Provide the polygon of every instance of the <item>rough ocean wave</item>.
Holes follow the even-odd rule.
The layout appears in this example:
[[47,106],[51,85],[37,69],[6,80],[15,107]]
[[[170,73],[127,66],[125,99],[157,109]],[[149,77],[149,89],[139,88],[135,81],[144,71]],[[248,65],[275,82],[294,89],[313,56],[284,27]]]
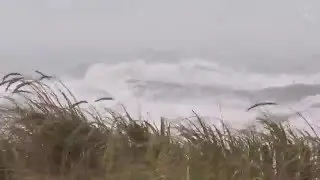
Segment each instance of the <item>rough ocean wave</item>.
[[260,101],[274,101],[281,104],[283,108],[279,108],[283,113],[288,113],[288,108],[294,108],[298,110],[305,110],[313,104],[317,102],[317,95],[320,94],[320,84],[317,84],[320,77],[320,73],[308,74],[288,74],[284,73],[270,74],[259,73],[236,69],[215,62],[198,59],[185,59],[185,61],[167,62],[149,62],[142,59],[135,60],[109,64],[110,63],[98,63],[90,65],[84,73],[83,78],[65,77],[65,80],[78,96],[85,98],[95,98],[98,91],[101,95],[102,91],[116,98],[116,102],[107,102],[112,107],[117,107],[120,103],[125,105],[135,113],[139,111],[147,112],[157,117],[162,116],[174,117],[179,116],[188,116],[194,110],[205,116],[220,116],[222,111],[226,119],[241,121],[243,119],[254,117],[253,113],[249,113],[244,110],[249,106]]
[[220,64],[216,62],[197,58],[183,60],[170,62],[164,61],[150,61],[142,59],[109,63],[105,62],[95,63],[91,64],[88,62],[87,68],[81,67],[72,69],[76,71],[77,76],[71,76],[67,74],[62,74],[58,76],[63,80],[79,99],[92,100],[104,96],[112,96],[117,100],[102,103],[107,106],[115,109],[122,108],[121,104],[125,105],[131,113],[138,115],[142,113],[156,118],[160,116],[172,117],[189,116],[193,110],[204,116],[222,118],[222,113],[225,120],[241,123],[247,119],[251,119],[255,117],[255,112],[246,112],[246,108],[255,103],[261,101],[273,101],[281,104],[281,107],[276,107],[277,113],[292,114],[292,109],[300,111],[307,111],[312,114],[315,107],[311,108],[312,104],[316,104],[320,90],[320,73],[307,74],[279,73],[268,74],[261,72],[255,72]]

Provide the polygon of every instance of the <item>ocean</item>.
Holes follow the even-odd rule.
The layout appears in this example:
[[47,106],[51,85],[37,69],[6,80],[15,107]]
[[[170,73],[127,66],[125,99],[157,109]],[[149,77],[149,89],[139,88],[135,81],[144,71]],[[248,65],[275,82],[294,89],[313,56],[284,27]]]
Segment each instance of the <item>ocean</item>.
[[[40,60],[47,57],[40,56],[27,63],[20,61],[19,66],[13,61],[7,67],[1,69],[3,73],[10,71],[21,71],[27,74],[37,69],[49,74],[53,74],[58,77],[66,84],[79,100],[87,100],[96,106],[110,108],[121,112],[123,104],[131,114],[136,117],[142,116],[156,121],[161,117],[172,119],[189,117],[193,115],[193,111],[215,122],[221,119],[235,126],[242,125],[255,120],[260,111],[254,109],[248,112],[247,108],[256,103],[268,101],[275,102],[280,105],[261,109],[269,111],[279,119],[288,117],[296,119],[295,112],[300,112],[312,122],[317,123],[316,118],[319,117],[318,109],[320,101],[320,73],[312,64],[317,62],[310,58],[305,61],[281,61],[270,57],[270,61],[260,60],[254,61],[244,57],[202,56],[190,56],[177,53],[151,52],[127,54],[121,56],[101,55],[96,61],[88,56],[77,57],[63,53],[58,56],[48,56],[46,60]],[[106,96],[113,97],[115,101],[106,101],[98,103],[92,102],[97,98]],[[304,123],[301,119],[295,123]],[[243,59],[237,62],[236,58]]]

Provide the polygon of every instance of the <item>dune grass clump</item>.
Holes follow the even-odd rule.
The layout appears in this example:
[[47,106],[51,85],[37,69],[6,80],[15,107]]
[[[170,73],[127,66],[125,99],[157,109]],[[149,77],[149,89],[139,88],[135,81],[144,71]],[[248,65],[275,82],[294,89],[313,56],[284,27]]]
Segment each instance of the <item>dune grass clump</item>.
[[[94,170],[96,173],[98,169],[103,167],[100,163],[102,157],[104,153],[104,149],[109,131],[108,127],[104,125],[96,119],[95,121],[89,121],[87,116],[77,105],[76,100],[68,90],[64,89],[64,85],[60,83],[56,91],[52,88],[38,80],[26,80],[22,78],[17,81],[13,78],[14,83],[19,83],[11,93],[13,95],[18,95],[20,102],[13,98],[8,96],[4,97],[9,103],[3,105],[0,110],[3,126],[2,127],[3,134],[2,138],[11,144],[14,149],[16,156],[17,165],[24,167],[31,173],[57,175],[65,174],[74,169],[78,168],[80,172],[88,174],[87,170]],[[11,81],[7,80],[9,84],[6,89],[8,92],[8,86],[12,85]],[[17,92],[17,88],[21,89],[26,88]]]
[[[104,112],[95,110],[94,106],[84,100],[77,100],[65,85],[52,77],[37,71],[41,78],[28,80],[19,73],[11,73],[5,76],[0,84],[5,87],[7,94],[1,98],[6,101],[0,107],[0,149],[0,180],[38,180],[42,179],[55,180],[152,180],[284,180],[314,180],[320,178],[320,139],[315,128],[312,135],[307,131],[296,129],[285,122],[279,122],[267,116],[257,119],[259,126],[241,130],[233,129],[223,124],[221,128],[208,124],[197,114],[183,123],[174,124],[162,117],[159,128],[150,122],[140,119],[135,119],[126,111],[122,113],[109,110]],[[89,108],[82,108],[82,104],[89,104]],[[105,98],[101,100],[114,100],[111,98]]]

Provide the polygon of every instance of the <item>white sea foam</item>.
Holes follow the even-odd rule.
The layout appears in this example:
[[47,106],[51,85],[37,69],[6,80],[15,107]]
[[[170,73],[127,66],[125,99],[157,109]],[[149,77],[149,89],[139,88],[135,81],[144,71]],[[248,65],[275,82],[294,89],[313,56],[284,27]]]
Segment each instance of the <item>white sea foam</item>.
[[[94,99],[103,96],[111,96],[115,98],[115,101],[106,102],[100,103],[109,107],[119,110],[121,104],[125,105],[132,114],[139,115],[139,113],[157,118],[161,116],[170,117],[186,117],[191,115],[193,110],[204,116],[223,118],[228,121],[240,124],[249,119],[254,117],[255,113],[246,112],[246,108],[252,104],[249,100],[238,96],[224,96],[223,93],[207,95],[209,90],[219,87],[223,89],[230,89],[255,90],[270,87],[282,87],[287,86],[293,83],[310,84],[315,84],[320,77],[320,73],[311,75],[295,74],[277,74],[269,75],[238,70],[223,66],[215,62],[206,61],[198,59],[193,59],[172,63],[150,63],[139,59],[134,61],[120,62],[115,64],[101,63],[91,65],[86,72],[84,78],[78,79],[65,78],[63,79],[77,96],[86,99]],[[280,108],[282,112],[277,111],[278,114],[289,114],[293,112],[290,108],[299,111],[306,111],[308,106],[313,103],[316,99],[312,98],[307,98],[303,101],[284,105]],[[205,86],[208,90],[201,90]]]
[[[242,92],[250,90],[257,90],[270,87],[284,87],[294,83],[301,84],[316,84],[320,77],[320,73],[310,75],[298,74],[268,74],[250,72],[245,70],[233,69],[213,61],[202,60],[194,58],[172,63],[164,62],[149,62],[139,59],[114,63],[97,63],[89,66],[83,77],[75,77],[64,75],[61,76],[62,81],[66,84],[79,100],[83,99],[88,100],[92,103],[97,98],[109,96],[115,98],[115,101],[106,101],[94,104],[98,106],[104,106],[112,108],[116,110],[121,110],[123,104],[135,117],[141,115],[148,116],[152,119],[156,119],[162,116],[171,118],[191,116],[193,109],[203,116],[215,118],[222,118],[235,124],[242,124],[255,117],[256,112],[246,112],[246,108],[256,102],[252,102],[246,97],[242,97],[230,89],[235,89]],[[316,111],[307,109],[313,103],[317,103],[317,98],[313,97],[309,97],[301,101],[284,105],[273,109],[279,114],[292,114],[294,110],[308,112],[314,115]]]

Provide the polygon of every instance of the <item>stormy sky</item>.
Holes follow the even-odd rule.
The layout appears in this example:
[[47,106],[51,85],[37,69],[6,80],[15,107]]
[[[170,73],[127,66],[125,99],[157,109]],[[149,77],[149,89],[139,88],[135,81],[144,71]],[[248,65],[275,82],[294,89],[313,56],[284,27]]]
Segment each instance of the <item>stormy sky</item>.
[[30,0],[26,1],[20,0],[0,0],[0,51],[5,52],[28,51],[32,49],[66,49],[81,46],[95,48],[131,49],[148,48],[170,49],[177,48],[195,48],[218,49],[233,52],[244,51],[287,52],[296,51],[316,53],[320,51],[320,27],[319,23],[320,13],[320,1],[316,0],[199,0],[74,0]]

